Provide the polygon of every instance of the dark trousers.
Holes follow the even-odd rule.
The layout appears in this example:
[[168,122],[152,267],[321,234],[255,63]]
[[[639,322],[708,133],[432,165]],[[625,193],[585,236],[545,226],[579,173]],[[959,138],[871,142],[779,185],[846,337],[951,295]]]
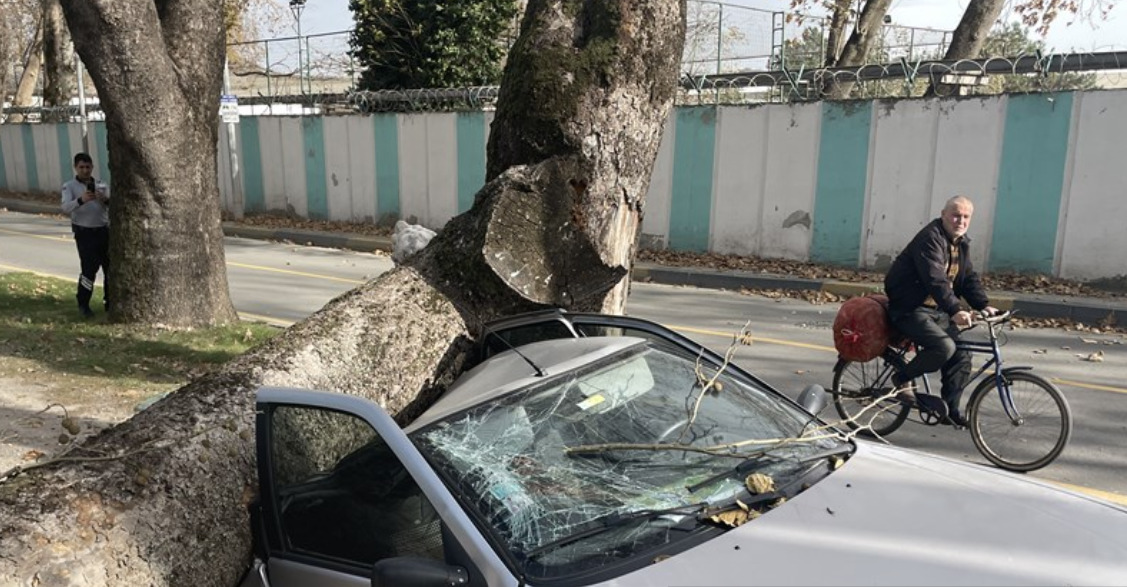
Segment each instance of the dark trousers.
[[[76,297],[80,308],[89,308],[97,273],[100,268],[103,273],[103,285],[106,286],[110,273],[108,250],[109,232],[107,227],[101,227],[89,228],[76,225],[72,225],[80,260],[81,272],[79,279]],[[108,291],[104,292],[104,301],[107,308],[109,304]]]
[[890,316],[893,326],[917,345],[917,354],[903,369],[898,380],[907,381],[938,370],[942,371],[942,382],[941,395],[952,412],[958,411],[959,399],[970,375],[971,369],[971,357],[968,351],[956,349],[955,341],[959,339],[959,329],[945,312],[927,307],[922,307],[906,312],[891,311]]

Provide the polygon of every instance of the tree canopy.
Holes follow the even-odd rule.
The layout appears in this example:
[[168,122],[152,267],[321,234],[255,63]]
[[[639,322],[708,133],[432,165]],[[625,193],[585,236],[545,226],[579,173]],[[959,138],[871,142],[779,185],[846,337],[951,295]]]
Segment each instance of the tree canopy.
[[359,87],[366,90],[458,87],[496,85],[500,80],[504,59],[513,36],[515,20],[519,10],[518,0],[445,0],[441,2],[430,0],[350,0],[350,6],[356,23],[350,39],[351,53],[361,64],[362,70]]

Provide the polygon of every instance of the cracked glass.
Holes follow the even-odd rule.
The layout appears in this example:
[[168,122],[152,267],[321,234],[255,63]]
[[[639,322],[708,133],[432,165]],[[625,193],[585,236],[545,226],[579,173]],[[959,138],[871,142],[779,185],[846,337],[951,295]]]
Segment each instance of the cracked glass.
[[778,485],[809,470],[804,458],[842,444],[832,433],[795,441],[811,428],[811,417],[787,402],[726,370],[700,365],[697,359],[652,342],[639,344],[585,366],[477,405],[412,433],[413,439],[486,531],[493,534],[524,576],[553,579],[667,551],[671,546],[710,528],[698,514],[706,508],[725,505],[748,495],[744,479],[750,471],[771,475]]

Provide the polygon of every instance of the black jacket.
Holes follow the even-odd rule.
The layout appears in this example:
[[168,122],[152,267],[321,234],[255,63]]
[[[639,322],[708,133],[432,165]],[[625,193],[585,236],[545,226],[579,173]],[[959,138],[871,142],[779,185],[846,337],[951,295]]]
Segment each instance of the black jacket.
[[894,261],[885,278],[885,291],[888,296],[890,312],[907,312],[921,306],[929,295],[935,300],[940,310],[953,315],[961,309],[958,297],[963,297],[975,310],[983,310],[988,304],[988,298],[972,265],[969,254],[969,238],[964,235],[958,245],[959,249],[960,267],[952,287],[947,277],[950,240],[939,218],[922,228]]

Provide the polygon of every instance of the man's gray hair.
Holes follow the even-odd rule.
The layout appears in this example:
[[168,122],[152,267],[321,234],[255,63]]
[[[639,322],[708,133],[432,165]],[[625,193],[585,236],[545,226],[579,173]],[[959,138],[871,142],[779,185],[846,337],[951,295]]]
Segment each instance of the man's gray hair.
[[963,195],[956,195],[948,199],[943,208],[944,211],[952,209],[955,206],[959,204],[964,204],[968,205],[973,209],[974,205],[972,201],[967,197]]

